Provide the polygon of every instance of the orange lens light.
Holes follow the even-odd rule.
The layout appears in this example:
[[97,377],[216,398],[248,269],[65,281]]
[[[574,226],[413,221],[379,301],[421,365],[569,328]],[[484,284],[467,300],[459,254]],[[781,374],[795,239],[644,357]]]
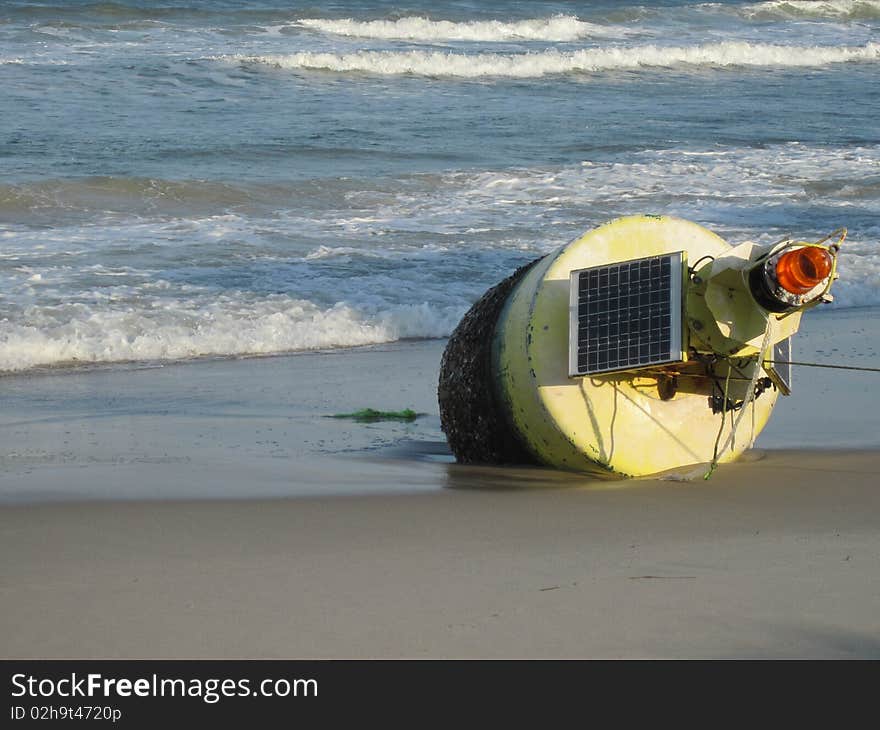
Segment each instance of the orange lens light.
[[817,247],[805,247],[785,252],[776,263],[776,278],[781,287],[792,294],[799,295],[805,294],[822,282],[830,275],[833,264],[832,256],[826,249]]

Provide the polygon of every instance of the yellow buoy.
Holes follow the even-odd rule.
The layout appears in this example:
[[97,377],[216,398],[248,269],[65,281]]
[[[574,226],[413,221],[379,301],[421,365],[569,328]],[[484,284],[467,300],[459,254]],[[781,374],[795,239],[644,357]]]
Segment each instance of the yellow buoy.
[[[751,445],[766,423],[781,390],[787,394],[790,383],[773,364],[773,347],[785,345],[798,326],[801,310],[826,299],[833,273],[831,263],[819,255],[804,255],[796,262],[810,272],[810,260],[820,260],[821,277],[801,282],[798,296],[780,288],[788,280],[777,277],[777,260],[809,244],[787,241],[769,247],[748,243],[734,247],[696,223],[665,216],[633,216],[610,221],[524,268],[491,290],[469,312],[450,339],[441,368],[439,395],[442,425],[457,459],[467,462],[530,462],[605,476],[646,476],[693,465],[730,461]],[[661,333],[666,348],[648,349],[647,336]],[[662,290],[653,286],[652,277],[664,265]]]

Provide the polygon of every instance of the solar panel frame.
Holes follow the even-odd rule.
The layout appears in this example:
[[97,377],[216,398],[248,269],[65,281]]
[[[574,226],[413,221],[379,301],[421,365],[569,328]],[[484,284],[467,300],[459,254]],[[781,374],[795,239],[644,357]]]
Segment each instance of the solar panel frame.
[[571,271],[569,283],[569,376],[574,377],[642,369],[684,360],[682,294],[686,255],[683,250],[666,254],[612,263]]

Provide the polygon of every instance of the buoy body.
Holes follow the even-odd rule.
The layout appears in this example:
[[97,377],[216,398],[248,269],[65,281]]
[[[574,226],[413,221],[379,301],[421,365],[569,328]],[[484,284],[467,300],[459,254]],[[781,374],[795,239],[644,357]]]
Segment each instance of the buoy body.
[[[717,460],[730,462],[752,443],[768,419],[778,396],[777,388],[768,388],[751,400],[743,390],[763,361],[714,363],[710,355],[687,351],[687,339],[693,323],[686,308],[702,294],[691,282],[692,272],[685,264],[681,315],[685,324],[682,363],[575,377],[570,372],[572,272],[680,251],[685,262],[721,260],[733,248],[716,234],[692,222],[664,216],[631,216],[602,225],[524,268],[490,291],[473,308],[452,335],[443,360],[438,391],[442,424],[457,460],[472,463],[535,463],[607,477],[651,475],[711,461],[719,438],[729,445]],[[738,398],[741,405],[735,420],[727,405]],[[722,399],[719,394],[721,384],[727,389]],[[692,305],[698,309],[704,305],[701,299]]]

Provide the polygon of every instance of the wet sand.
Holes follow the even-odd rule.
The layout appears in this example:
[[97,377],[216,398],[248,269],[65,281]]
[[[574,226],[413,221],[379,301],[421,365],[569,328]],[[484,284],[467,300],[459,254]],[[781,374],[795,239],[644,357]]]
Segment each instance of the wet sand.
[[[472,468],[451,464],[444,451],[434,393],[442,342],[416,342],[345,353],[0,377],[2,396],[0,466],[0,657],[880,657],[880,420],[875,375],[798,370],[794,396],[781,402],[756,448],[739,463],[719,468],[711,480],[602,482],[551,470]],[[876,366],[877,319],[871,311],[813,316],[799,342],[798,358]],[[325,416],[368,406],[392,409],[410,407],[428,414],[413,423],[361,425]]]

